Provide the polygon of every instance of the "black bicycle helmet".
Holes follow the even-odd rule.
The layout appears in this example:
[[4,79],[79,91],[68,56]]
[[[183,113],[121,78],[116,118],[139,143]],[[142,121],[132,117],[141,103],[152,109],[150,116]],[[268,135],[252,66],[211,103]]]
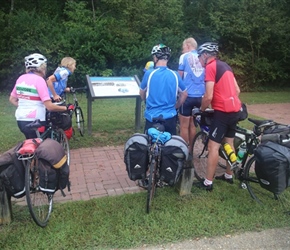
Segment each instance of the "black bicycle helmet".
[[208,42],[203,44],[198,48],[197,52],[199,56],[200,55],[204,53],[212,54],[213,55],[217,55],[219,51],[218,46],[218,44],[214,42]]
[[151,54],[156,56],[158,59],[169,60],[169,59],[171,55],[171,49],[167,46],[163,44],[159,44],[155,46],[154,46],[151,52]]

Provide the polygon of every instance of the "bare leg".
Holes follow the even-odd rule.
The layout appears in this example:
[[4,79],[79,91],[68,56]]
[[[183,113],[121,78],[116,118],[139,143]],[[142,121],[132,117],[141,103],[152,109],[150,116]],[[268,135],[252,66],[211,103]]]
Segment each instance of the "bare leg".
[[187,144],[189,144],[189,131],[190,117],[183,116],[179,114],[180,130],[180,136],[184,139]]
[[189,125],[189,152],[192,153],[193,149],[193,140],[196,134],[196,127],[195,127],[193,118],[191,115]]
[[217,143],[211,140],[209,140],[208,147],[208,151],[209,151],[207,164],[206,179],[212,181],[214,177],[217,165],[218,164],[219,152],[220,143]]

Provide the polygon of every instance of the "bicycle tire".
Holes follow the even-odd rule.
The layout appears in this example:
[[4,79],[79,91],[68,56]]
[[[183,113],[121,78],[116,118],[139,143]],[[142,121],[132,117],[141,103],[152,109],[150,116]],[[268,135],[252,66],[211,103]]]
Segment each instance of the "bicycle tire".
[[193,142],[193,153],[192,151],[193,158],[194,176],[200,181],[201,181],[205,178],[206,174],[207,161],[208,157],[208,151],[207,147],[208,139],[208,135],[203,131],[199,131],[195,136]]
[[81,136],[84,136],[84,118],[83,113],[81,107],[76,107],[75,110],[76,121],[78,130],[79,130]]
[[275,199],[275,195],[269,191],[261,187],[261,186],[255,172],[255,160],[256,160],[255,156],[251,156],[253,157],[249,158],[244,168],[244,181],[247,187],[248,191],[253,199],[259,203],[262,204],[266,203],[274,199]]
[[39,180],[37,176],[38,172],[36,164],[34,160],[28,160],[25,167],[25,181],[26,199],[29,211],[34,221],[37,225],[41,227],[45,227],[49,220],[52,211],[53,201],[53,194],[48,194],[44,193],[39,189],[37,180]]
[[63,147],[65,152],[67,156],[67,164],[70,165],[70,151],[69,142],[65,133],[63,129],[59,128],[54,130],[54,139],[58,141],[62,146]]
[[147,195],[146,212],[149,213],[150,211],[150,209],[152,204],[156,189],[156,163],[158,163],[154,160],[156,159],[152,160],[149,166],[148,186],[147,191]]

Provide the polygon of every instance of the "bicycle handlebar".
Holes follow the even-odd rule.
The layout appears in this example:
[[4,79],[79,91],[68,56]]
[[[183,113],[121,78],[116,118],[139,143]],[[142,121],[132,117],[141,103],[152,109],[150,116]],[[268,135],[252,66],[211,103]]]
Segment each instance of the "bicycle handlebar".
[[75,88],[71,87],[70,89],[70,93],[75,93],[79,91],[84,91],[84,93],[87,89],[87,86],[83,87],[81,87]]

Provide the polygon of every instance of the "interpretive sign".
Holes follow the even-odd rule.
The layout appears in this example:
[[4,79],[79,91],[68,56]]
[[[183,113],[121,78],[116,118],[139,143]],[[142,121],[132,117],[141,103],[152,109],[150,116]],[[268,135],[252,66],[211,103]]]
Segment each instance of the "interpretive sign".
[[87,82],[89,90],[88,95],[88,109],[87,107],[88,115],[88,133],[91,134],[92,126],[92,103],[94,99],[105,98],[129,98],[133,97],[136,98],[135,119],[135,128],[137,132],[140,128],[141,112],[141,99],[139,93],[139,88],[140,82],[137,76],[131,77],[96,77],[87,75]]
[[94,97],[134,97],[139,96],[139,86],[137,82],[135,77],[89,77],[90,84],[92,88],[93,96]]

